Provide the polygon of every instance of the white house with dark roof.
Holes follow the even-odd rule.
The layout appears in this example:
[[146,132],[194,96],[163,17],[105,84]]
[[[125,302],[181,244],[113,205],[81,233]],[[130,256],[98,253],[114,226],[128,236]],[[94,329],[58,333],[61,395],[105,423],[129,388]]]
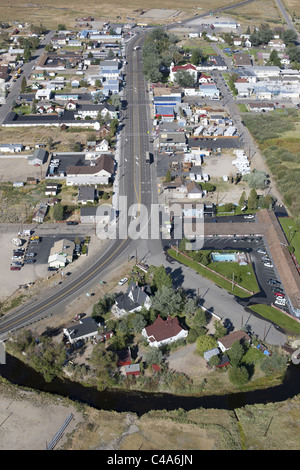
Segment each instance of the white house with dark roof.
[[149,285],[142,286],[140,287],[137,283],[131,282],[126,293],[125,294],[121,294],[116,297],[114,307],[113,305],[112,311],[118,318],[128,313],[140,311],[144,306],[148,311],[152,303],[151,299],[152,293]]
[[87,317],[80,320],[79,322],[68,328],[63,328],[63,333],[67,339],[71,344],[78,342],[76,341],[86,340],[97,337],[98,333],[98,328],[101,326],[91,317]]
[[95,161],[91,160],[89,165],[71,166],[67,168],[67,172],[66,183],[69,186],[76,185],[83,185],[108,184],[114,172],[114,165],[115,163],[113,157],[107,154],[103,154]]

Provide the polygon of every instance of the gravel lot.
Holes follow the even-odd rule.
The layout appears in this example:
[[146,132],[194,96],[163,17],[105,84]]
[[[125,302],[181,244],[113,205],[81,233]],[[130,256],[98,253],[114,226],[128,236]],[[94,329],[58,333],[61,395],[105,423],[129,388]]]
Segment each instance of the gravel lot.
[[46,171],[48,167],[47,161],[42,167],[38,167],[28,164],[27,156],[15,158],[7,156],[6,157],[0,156],[0,182],[14,182],[19,181],[26,182],[27,177],[33,177],[41,181],[41,176],[45,176]]

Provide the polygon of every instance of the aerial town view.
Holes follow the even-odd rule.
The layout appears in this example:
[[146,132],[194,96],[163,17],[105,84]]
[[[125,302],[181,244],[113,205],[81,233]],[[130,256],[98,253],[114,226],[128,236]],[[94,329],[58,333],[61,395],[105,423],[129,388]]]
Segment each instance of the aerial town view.
[[129,2],[99,0],[58,2],[14,0],[0,3],[0,237],[2,252],[0,294],[0,450],[102,450],[106,465],[197,465],[200,450],[300,450],[300,2],[296,0],[185,0]]

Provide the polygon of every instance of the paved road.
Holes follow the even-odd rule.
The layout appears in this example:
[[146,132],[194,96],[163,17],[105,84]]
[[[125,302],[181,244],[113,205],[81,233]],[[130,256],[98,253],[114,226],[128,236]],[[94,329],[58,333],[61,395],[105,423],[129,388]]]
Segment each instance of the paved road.
[[20,93],[22,79],[25,75],[26,81],[32,72],[32,68],[36,63],[44,52],[44,46],[49,43],[52,37],[56,33],[53,31],[49,31],[41,42],[39,47],[29,61],[22,66],[23,71],[20,77],[12,84],[11,89],[9,93],[6,98],[6,102],[0,108],[0,125],[2,124],[5,118],[9,111],[11,111],[13,101],[17,101],[18,97]]
[[300,43],[300,35],[295,27],[293,22],[288,12],[286,11],[284,6],[280,0],[276,0],[276,3],[283,17],[287,24],[288,28],[293,30],[297,35],[298,39],[298,43]]

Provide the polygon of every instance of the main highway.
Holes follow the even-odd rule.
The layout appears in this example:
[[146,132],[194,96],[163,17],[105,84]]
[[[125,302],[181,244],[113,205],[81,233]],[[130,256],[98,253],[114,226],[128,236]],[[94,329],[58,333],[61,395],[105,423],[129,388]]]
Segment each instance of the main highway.
[[[148,252],[159,254],[162,250],[162,244],[160,239],[152,240],[146,232],[147,224],[151,217],[151,205],[157,203],[156,173],[155,165],[146,163],[145,157],[146,151],[152,151],[150,140],[152,126],[149,97],[147,91],[147,84],[142,71],[142,53],[141,49],[144,39],[144,34],[137,33],[126,45],[126,64],[125,68],[126,80],[126,85],[122,99],[123,107],[121,114],[120,130],[118,134],[118,167],[115,184],[117,196],[114,200],[121,201],[121,196],[127,197],[127,209],[135,205],[136,211],[129,217],[127,212],[124,219],[124,212],[119,206],[118,228],[124,220],[123,227],[127,230],[135,224],[137,229],[143,230],[143,238],[147,246]],[[110,240],[105,252],[100,254],[99,258],[84,272],[71,282],[64,281],[59,289],[55,288],[41,294],[40,299],[24,306],[17,311],[6,315],[0,322],[0,339],[4,340],[14,331],[42,318],[48,314],[64,310],[65,306],[76,299],[80,293],[84,292],[112,267],[116,267],[121,257],[134,253],[140,242],[129,232]],[[212,13],[216,13],[257,0],[248,0],[243,2],[216,10]],[[166,26],[167,30],[175,24]],[[185,20],[181,23],[185,23],[191,20]],[[136,45],[141,48],[135,50]]]
[[[139,215],[143,204],[150,212],[153,190],[152,181],[156,181],[153,177],[154,165],[145,164],[145,152],[150,149],[149,135],[150,127],[150,110],[146,83],[142,71],[141,49],[135,51],[134,47],[142,42],[143,38],[137,34],[126,46],[126,86],[123,98],[123,108],[121,114],[121,127],[118,137],[118,168],[116,178],[116,183],[118,187],[118,199],[122,196],[127,197],[127,205],[128,209],[136,204],[136,213],[131,217],[127,217],[122,208],[123,212],[119,214],[119,222],[124,219],[126,228],[131,222],[136,224],[138,229]],[[35,301],[16,312],[5,316],[0,322],[0,339],[6,339],[9,333],[21,327],[29,324],[53,312],[62,311],[65,305],[78,297],[80,292],[85,292],[89,285],[100,279],[101,274],[108,270],[110,266],[126,253],[132,253],[138,243],[127,234],[122,232],[122,236],[109,241],[108,247],[90,267],[72,282],[63,281],[62,286],[59,290],[52,288],[44,299],[42,293],[39,301]]]

